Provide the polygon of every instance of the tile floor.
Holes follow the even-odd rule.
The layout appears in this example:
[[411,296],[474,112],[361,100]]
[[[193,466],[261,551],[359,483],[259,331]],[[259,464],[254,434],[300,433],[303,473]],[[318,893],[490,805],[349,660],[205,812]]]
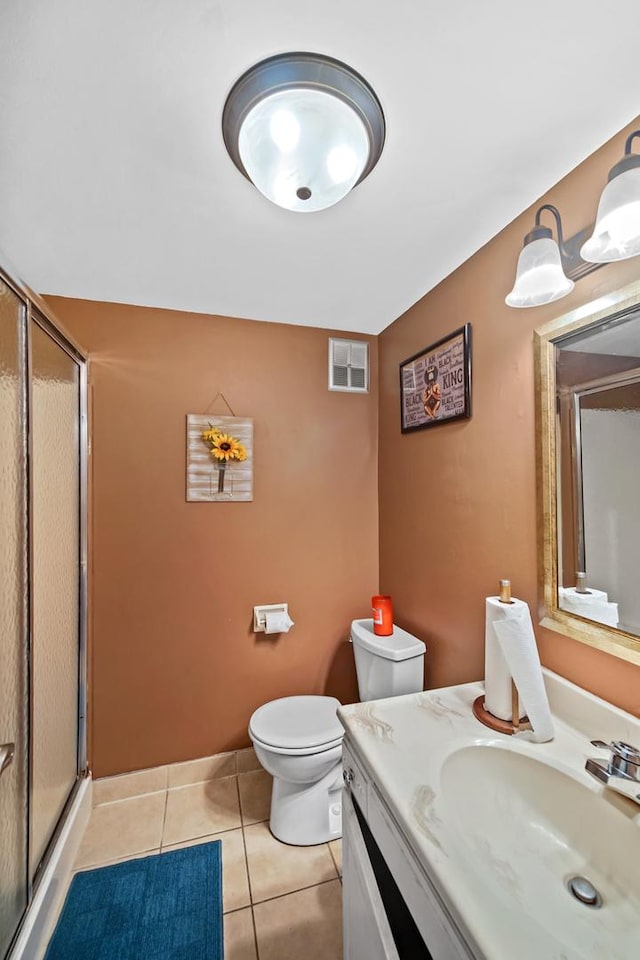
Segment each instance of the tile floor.
[[80,870],[215,839],[222,840],[225,960],[321,960],[340,960],[342,954],[341,841],[310,847],[292,847],[277,842],[268,829],[271,778],[258,765],[252,750],[96,781],[94,792],[95,806],[74,867]]

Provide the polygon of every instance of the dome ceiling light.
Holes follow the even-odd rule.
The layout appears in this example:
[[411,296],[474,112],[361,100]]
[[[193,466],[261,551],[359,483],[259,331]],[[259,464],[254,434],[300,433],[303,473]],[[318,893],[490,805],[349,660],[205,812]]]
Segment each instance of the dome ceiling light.
[[342,199],[371,172],[381,154],[385,137],[385,121],[381,106],[373,90],[361,76],[339,61],[313,53],[288,53],[269,58],[255,65],[240,77],[229,93],[223,110],[222,127],[225,145],[235,165],[270,201],[286,209],[298,212],[312,212],[330,207]]

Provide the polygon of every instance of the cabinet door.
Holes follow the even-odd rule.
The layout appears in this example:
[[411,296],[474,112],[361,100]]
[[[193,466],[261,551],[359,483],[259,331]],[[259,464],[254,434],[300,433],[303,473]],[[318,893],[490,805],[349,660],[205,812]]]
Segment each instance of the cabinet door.
[[368,778],[365,774],[346,743],[343,743],[343,753],[342,757],[343,769],[343,778],[345,783],[351,794],[357,803],[366,820],[367,814]]
[[344,960],[400,960],[389,926],[382,901],[349,791],[345,790],[343,806],[343,897],[344,919]]
[[438,895],[426,869],[420,867],[401,836],[397,827],[375,787],[371,784],[368,794],[368,812],[367,823],[380,853],[398,888],[399,893],[423,942],[428,944],[428,955],[435,960],[473,960],[474,953],[466,944],[454,921]]

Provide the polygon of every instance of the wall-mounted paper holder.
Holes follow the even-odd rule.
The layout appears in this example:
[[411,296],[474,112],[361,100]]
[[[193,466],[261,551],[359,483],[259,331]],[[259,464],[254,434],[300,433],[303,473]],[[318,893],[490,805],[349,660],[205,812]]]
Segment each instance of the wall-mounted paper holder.
[[267,612],[274,613],[284,613],[288,615],[288,603],[278,603],[280,604],[260,605],[254,606],[254,632],[264,632],[266,624],[266,616]]

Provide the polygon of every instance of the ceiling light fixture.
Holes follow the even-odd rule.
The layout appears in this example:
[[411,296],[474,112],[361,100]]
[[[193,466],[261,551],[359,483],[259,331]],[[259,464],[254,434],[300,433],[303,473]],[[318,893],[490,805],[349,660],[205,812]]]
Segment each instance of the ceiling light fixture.
[[[607,183],[601,195],[595,226],[590,225],[565,241],[563,237],[560,213],[553,205],[546,204],[537,209],[534,229],[526,235],[518,263],[514,287],[504,300],[511,307],[532,307],[552,302],[570,293],[574,286],[574,281],[580,279],[609,262],[626,259],[640,254],[640,154],[631,153],[632,141],[640,135],[640,130],[631,133],[626,140],[624,157],[610,170]],[[549,210],[555,217],[558,241],[552,240],[552,230],[540,225],[540,213]]]
[[381,154],[385,137],[385,121],[381,106],[373,90],[363,78],[345,64],[331,58],[312,53],[290,53],[272,57],[257,64],[241,76],[230,91],[223,110],[222,128],[225,145],[236,167],[272,202],[289,210],[300,212],[312,212],[330,207],[342,199],[371,172]]

